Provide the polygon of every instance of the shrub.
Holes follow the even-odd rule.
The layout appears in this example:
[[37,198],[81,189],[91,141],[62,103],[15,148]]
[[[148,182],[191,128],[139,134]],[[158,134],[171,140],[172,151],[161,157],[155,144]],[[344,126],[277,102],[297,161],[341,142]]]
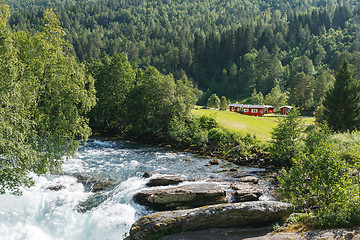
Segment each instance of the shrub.
[[202,116],[196,119],[197,122],[199,127],[203,129],[210,130],[214,128],[218,127],[218,124],[215,118],[211,116],[205,115]]
[[277,127],[273,128],[272,137],[269,149],[272,156],[276,161],[278,165],[285,166],[291,166],[291,159],[297,155],[301,148],[301,140],[302,122],[299,116],[300,115],[297,109],[293,109],[289,114],[281,118],[279,118]]
[[338,151],[342,147],[335,143],[328,128],[323,126],[320,130],[312,132],[305,140],[305,148],[293,161],[293,165],[290,170],[283,170],[279,180],[280,187],[278,191],[284,199],[294,204],[298,210],[313,212],[316,217],[314,225],[321,227],[356,225],[360,223],[360,218],[359,191],[358,186],[359,180],[356,174],[357,160],[354,164],[343,158],[344,151]]
[[[207,139],[208,132],[208,128],[210,128],[210,123],[208,123],[202,126],[199,119],[193,117],[185,120],[180,118],[173,118],[169,125],[169,135],[171,139],[181,145],[185,144],[186,145],[195,145],[200,147],[206,145],[208,138]],[[213,122],[209,118],[208,121]]]
[[253,138],[250,134],[244,135],[235,131],[224,128],[214,128],[209,131],[208,137],[210,146],[211,145],[220,147],[223,151],[224,153],[229,151],[230,150],[237,154],[244,155],[248,155],[251,147],[258,144],[258,142],[255,136]]
[[207,102],[207,107],[215,108],[219,108],[220,106],[220,102],[221,102],[218,96],[214,93],[215,94],[212,94],[209,98]]

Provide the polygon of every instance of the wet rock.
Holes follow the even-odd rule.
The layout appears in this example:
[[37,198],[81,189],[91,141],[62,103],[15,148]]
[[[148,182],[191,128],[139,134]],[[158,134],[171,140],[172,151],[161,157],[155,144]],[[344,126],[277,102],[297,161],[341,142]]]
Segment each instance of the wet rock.
[[246,174],[249,174],[246,172],[242,172],[238,171],[234,172],[236,171],[230,171],[226,173],[227,176],[231,178],[240,178],[246,176]]
[[109,196],[98,193],[96,194],[84,201],[79,203],[76,209],[78,212],[83,213],[90,211],[94,208],[98,206],[106,200],[109,198],[107,197]]
[[66,188],[64,185],[57,185],[55,186],[51,186],[46,189],[54,191],[59,191]]
[[216,183],[196,183],[177,187],[172,187],[163,189],[147,190],[138,193],[134,195],[134,200],[138,203],[149,207],[155,210],[166,210],[185,209],[197,207],[206,205],[222,203],[229,202],[226,198],[226,191]]
[[152,187],[155,186],[162,186],[175,185],[180,183],[184,181],[184,177],[180,175],[172,174],[174,175],[161,175],[150,178],[149,182],[145,185],[148,186]]
[[211,159],[213,160],[209,160],[209,164],[212,165],[219,165],[220,163],[218,159]]
[[260,179],[254,176],[244,176],[246,177],[242,177],[237,181],[244,182],[248,182],[256,184],[258,184],[259,180]]
[[97,192],[106,190],[107,188],[111,186],[114,182],[113,182],[109,180],[98,180],[100,181],[96,181],[95,184],[92,185],[92,192]]
[[136,240],[148,239],[157,234],[162,233],[178,231],[178,232],[193,231],[204,229],[237,227],[258,226],[270,225],[280,221],[288,217],[294,211],[294,206],[290,204],[273,201],[259,201],[255,202],[221,204],[186,210],[169,211],[154,213],[143,217],[133,224],[130,233],[131,239]]
[[105,177],[97,177],[91,176],[88,174],[83,174],[77,173],[75,174],[71,174],[71,176],[76,177],[78,181],[84,185],[85,189],[85,191],[98,192],[112,189],[115,185],[116,181],[112,179],[109,179]]
[[263,191],[262,190],[255,187],[254,184],[246,183],[235,183],[231,184],[231,189],[235,190],[235,194],[233,196],[233,201],[236,202],[256,201],[258,201],[261,196],[263,195]]
[[235,172],[239,170],[236,168],[232,168],[228,171]]
[[150,172],[145,172],[143,175],[144,178],[149,178],[156,174],[157,173],[152,171]]

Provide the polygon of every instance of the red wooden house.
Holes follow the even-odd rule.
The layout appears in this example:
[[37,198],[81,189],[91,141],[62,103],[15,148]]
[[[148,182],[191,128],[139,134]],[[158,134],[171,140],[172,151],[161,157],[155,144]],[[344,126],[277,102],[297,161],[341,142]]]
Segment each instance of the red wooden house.
[[238,112],[238,113],[240,112],[243,105],[244,104],[229,104],[229,110],[233,112]]
[[279,108],[280,110],[280,114],[287,115],[285,114],[289,113],[290,110],[294,108],[291,106],[283,106]]
[[267,113],[274,113],[274,107],[270,105],[265,105],[264,111],[265,115]]
[[273,113],[274,109],[273,106],[267,105],[253,105],[235,104],[230,104],[229,106],[229,110],[235,112],[239,112],[245,115],[260,116],[262,116],[267,113]]
[[265,110],[264,105],[243,105],[243,112],[242,114],[246,115],[259,116],[263,116],[265,112]]

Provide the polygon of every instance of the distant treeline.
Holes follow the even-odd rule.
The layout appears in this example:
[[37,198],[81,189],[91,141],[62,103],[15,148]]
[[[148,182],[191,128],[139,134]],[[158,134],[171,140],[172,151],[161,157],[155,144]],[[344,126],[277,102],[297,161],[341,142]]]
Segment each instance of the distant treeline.
[[[321,104],[321,100],[334,79],[333,75],[346,57],[353,66],[359,66],[360,58],[360,8],[355,0],[339,1],[325,1],[321,0],[305,1],[242,1],[238,0],[222,1],[217,0],[201,1],[174,1],[170,0],[156,1],[133,0],[123,1],[108,0],[98,1],[49,1],[41,3],[45,6],[55,6],[66,33],[66,38],[74,47],[73,53],[82,61],[91,61],[125,52],[133,65],[141,67],[150,65],[156,67],[162,74],[172,73],[177,80],[185,73],[197,87],[206,93],[202,103],[213,93],[233,99],[249,96],[254,89],[266,95],[278,84],[282,91],[290,91],[289,103],[311,111]],[[18,6],[9,21],[14,29],[35,29],[41,24],[42,10],[38,7],[26,9]],[[14,3],[28,1],[8,1]],[[357,74],[360,69],[354,69]]]

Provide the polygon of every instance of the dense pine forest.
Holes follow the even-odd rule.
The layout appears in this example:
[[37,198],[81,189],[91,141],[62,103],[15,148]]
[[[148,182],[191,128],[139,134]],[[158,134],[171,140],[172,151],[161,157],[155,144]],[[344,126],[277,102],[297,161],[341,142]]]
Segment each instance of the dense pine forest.
[[334,72],[338,70],[343,60],[347,59],[352,65],[355,74],[359,75],[360,47],[360,8],[356,1],[324,1],[320,0],[306,1],[243,1],[239,0],[223,1],[216,0],[202,1],[149,1],[133,0],[125,1],[111,0],[89,1],[73,1],[47,0],[35,4],[31,1],[6,1],[14,7],[10,22],[13,29],[36,29],[41,23],[43,7],[54,6],[66,33],[66,38],[74,47],[73,54],[81,61],[91,62],[123,52],[127,55],[132,65],[142,67],[152,65],[165,75],[171,73],[177,80],[186,74],[196,86],[204,92],[201,104],[205,103],[212,92],[234,100],[249,96],[256,91],[264,96],[275,90],[288,94],[288,104],[296,105],[303,110],[314,110],[320,105],[326,91],[332,86],[334,79]]

